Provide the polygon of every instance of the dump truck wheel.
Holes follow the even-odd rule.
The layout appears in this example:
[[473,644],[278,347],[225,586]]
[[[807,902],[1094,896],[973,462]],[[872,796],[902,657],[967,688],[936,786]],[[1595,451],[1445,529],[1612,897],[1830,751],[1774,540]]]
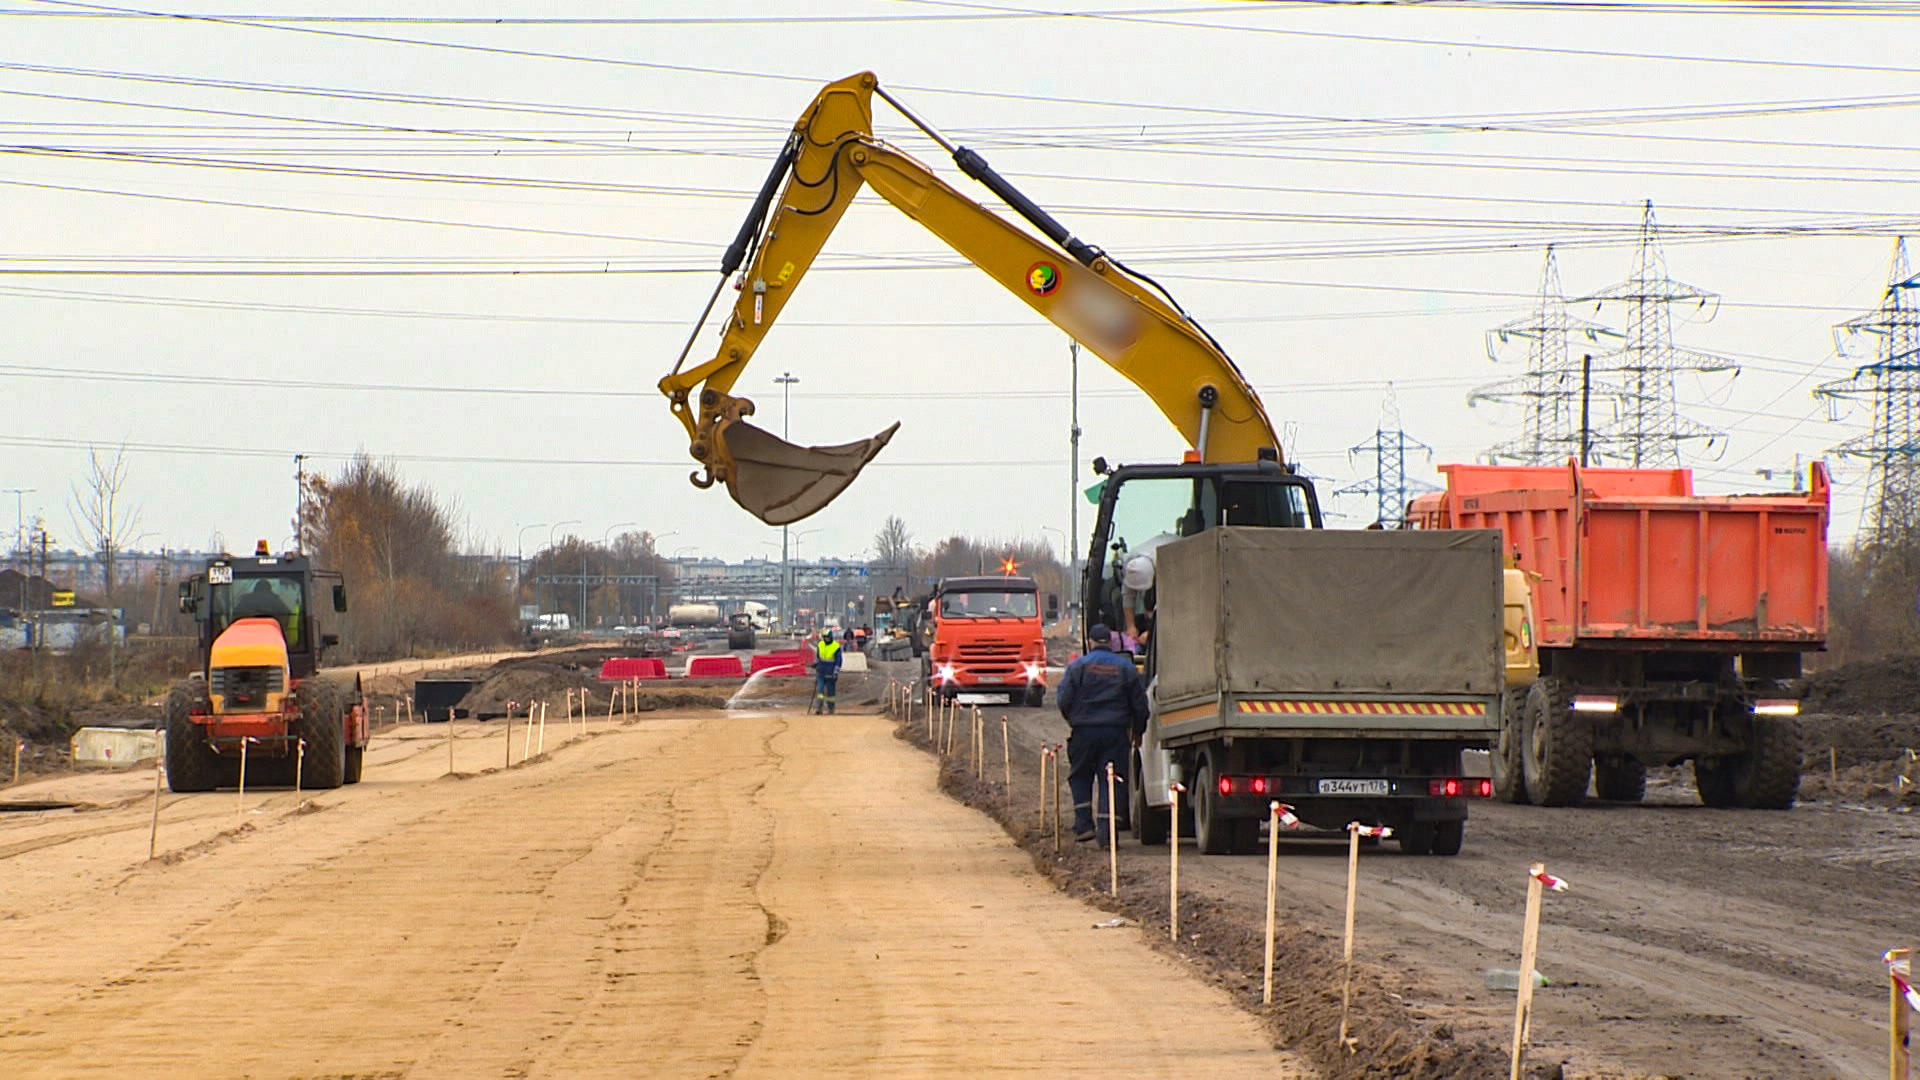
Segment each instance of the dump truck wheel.
[[1435,856],[1449,857],[1458,855],[1463,846],[1465,819],[1436,822],[1431,852]]
[[1528,802],[1521,753],[1523,745],[1528,694],[1527,687],[1507,690],[1504,699],[1500,726],[1494,736],[1490,750],[1490,772],[1494,796],[1503,802],[1517,804]]
[[1542,678],[1529,689],[1522,757],[1524,784],[1531,803],[1542,806],[1577,805],[1585,798],[1590,779],[1592,763],[1592,734],[1590,721],[1571,712],[1566,691],[1558,679]]
[[348,784],[356,784],[360,782],[363,771],[365,750],[365,746],[345,746],[344,754],[343,783]]
[[1408,821],[1394,831],[1402,853],[1409,855],[1426,855],[1432,852],[1435,840],[1435,823],[1430,821]]
[[1627,758],[1610,761],[1596,759],[1594,766],[1594,786],[1596,795],[1603,800],[1622,802],[1641,802],[1644,796],[1647,776],[1646,766],[1635,759]]
[[204,689],[189,682],[176,685],[169,692],[164,709],[164,724],[166,733],[165,768],[169,789],[177,793],[210,791],[224,782],[237,781],[237,762],[228,762],[215,753],[207,742],[202,728],[190,719],[193,706],[206,703]]
[[299,708],[299,719],[295,733],[306,742],[302,779],[303,788],[317,790],[337,788],[343,783],[345,767],[343,718],[339,695],[331,686],[317,679],[307,679],[295,692]]
[[1753,716],[1749,749],[1743,753],[1715,760],[1695,759],[1694,767],[1696,782],[1703,802],[1710,806],[1782,810],[1794,806],[1803,762],[1799,728],[1792,718]]
[[1045,685],[1036,685],[1026,690],[1025,705],[1031,708],[1039,708],[1044,704],[1045,694]]
[[1140,759],[1137,754],[1131,758],[1130,772],[1127,780],[1129,792],[1130,818],[1133,833],[1138,842],[1145,846],[1164,846],[1168,838],[1170,813],[1168,809],[1151,807],[1147,804],[1144,789],[1140,779],[1141,771]]

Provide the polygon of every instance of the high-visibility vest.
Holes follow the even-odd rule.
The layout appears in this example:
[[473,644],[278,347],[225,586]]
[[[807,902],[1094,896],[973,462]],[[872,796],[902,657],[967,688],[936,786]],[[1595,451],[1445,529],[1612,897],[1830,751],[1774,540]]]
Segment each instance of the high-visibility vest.
[[823,662],[831,662],[837,655],[841,647],[840,643],[836,642],[821,641],[817,644],[816,649],[818,659]]

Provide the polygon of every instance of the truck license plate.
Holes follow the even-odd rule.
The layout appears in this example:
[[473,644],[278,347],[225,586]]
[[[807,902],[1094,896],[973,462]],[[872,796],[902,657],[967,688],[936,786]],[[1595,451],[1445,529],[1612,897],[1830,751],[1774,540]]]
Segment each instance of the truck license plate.
[[983,675],[978,677],[977,682],[985,684],[998,684],[1004,681],[1003,676]]
[[1383,779],[1322,779],[1317,782],[1317,793],[1325,795],[1389,795],[1391,791],[1390,781]]
[[231,584],[234,579],[233,570],[231,566],[214,565],[209,567],[207,573],[209,584]]

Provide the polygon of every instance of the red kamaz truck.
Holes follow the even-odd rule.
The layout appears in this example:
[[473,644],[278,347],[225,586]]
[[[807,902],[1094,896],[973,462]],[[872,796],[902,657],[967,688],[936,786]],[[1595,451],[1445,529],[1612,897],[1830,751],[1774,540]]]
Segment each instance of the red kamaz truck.
[[1601,799],[1637,802],[1644,793],[1647,768],[1691,761],[1700,796],[1707,805],[1785,809],[1796,799],[1801,763],[1797,691],[1803,653],[1823,649],[1827,617],[1827,528],[1831,482],[1822,463],[1811,465],[1809,490],[1765,495],[1697,496],[1687,469],[1583,468],[1571,462],[1565,467],[1442,466],[1446,490],[1413,501],[1407,524],[1422,529],[1499,529],[1509,558],[1530,575],[1541,675],[1530,688],[1513,691],[1491,751],[1497,797],[1543,805],[1577,805],[1592,787]]
[[1041,705],[1045,694],[1047,660],[1036,581],[1026,576],[960,576],[941,580],[919,625],[926,638],[924,669],[929,685],[948,698],[963,693],[1006,694],[1010,704]]

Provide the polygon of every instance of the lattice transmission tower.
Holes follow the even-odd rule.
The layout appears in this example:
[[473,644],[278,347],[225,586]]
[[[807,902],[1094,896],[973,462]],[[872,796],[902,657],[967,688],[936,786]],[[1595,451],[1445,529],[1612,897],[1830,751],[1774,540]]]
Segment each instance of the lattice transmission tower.
[[1390,385],[1380,422],[1372,439],[1349,448],[1349,459],[1372,454],[1374,461],[1374,477],[1334,491],[1334,495],[1360,494],[1374,496],[1376,507],[1374,520],[1381,528],[1399,528],[1408,504],[1415,495],[1437,490],[1436,486],[1406,477],[1406,458],[1409,451],[1423,452],[1431,459],[1432,448],[1407,434],[1402,427],[1396,400]]
[[1547,247],[1535,312],[1489,331],[1487,345],[1489,359],[1498,361],[1498,347],[1516,338],[1529,342],[1525,373],[1478,388],[1469,395],[1469,403],[1494,402],[1519,405],[1523,412],[1521,433],[1494,446],[1487,454],[1493,460],[1525,465],[1561,465],[1570,457],[1582,457],[1584,420],[1611,416],[1618,393],[1612,384],[1584,372],[1579,358],[1570,356],[1569,339],[1577,335],[1589,342],[1599,342],[1603,336],[1620,337],[1620,333],[1569,315],[1553,246]]
[[1920,529],[1915,517],[1920,514],[1920,282],[1909,265],[1905,236],[1896,241],[1889,281],[1880,308],[1836,326],[1836,345],[1843,355],[1859,347],[1862,335],[1874,336],[1874,360],[1857,368],[1852,376],[1824,384],[1815,391],[1816,397],[1835,404],[1844,399],[1865,400],[1872,408],[1870,431],[1835,448],[1834,453],[1864,461],[1869,465],[1869,492],[1863,513],[1861,546],[1869,552],[1890,551],[1912,539]]
[[1613,463],[1634,467],[1678,467],[1682,441],[1716,439],[1722,434],[1678,413],[1674,377],[1681,371],[1715,372],[1739,370],[1730,358],[1676,346],[1672,338],[1672,305],[1691,300],[1702,306],[1717,295],[1669,277],[1659,245],[1652,204],[1649,200],[1644,206],[1634,274],[1626,281],[1580,300],[1624,303],[1627,315],[1624,347],[1594,357],[1594,373],[1612,383],[1616,417],[1601,434]]

